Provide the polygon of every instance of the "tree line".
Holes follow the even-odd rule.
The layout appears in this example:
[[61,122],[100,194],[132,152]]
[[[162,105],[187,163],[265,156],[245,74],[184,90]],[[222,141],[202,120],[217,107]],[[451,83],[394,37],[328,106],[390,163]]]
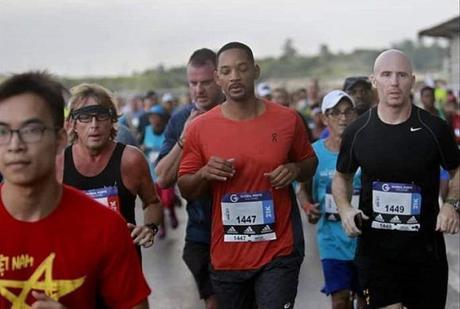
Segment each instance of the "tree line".
[[[316,55],[302,55],[294,46],[294,42],[290,39],[286,39],[282,46],[282,54],[278,57],[269,57],[255,60],[261,67],[261,80],[274,79],[317,78],[324,80],[333,79],[341,79],[353,75],[366,75],[370,73],[374,60],[383,49],[356,49],[349,53],[342,52],[332,53],[327,45],[323,44]],[[114,91],[123,92],[136,92],[143,93],[152,89],[177,89],[186,87],[186,65],[165,69],[161,64],[155,68],[151,68],[141,72],[134,73],[128,76],[108,77],[90,77],[80,78],[62,77],[61,81],[68,87],[84,82],[98,83]],[[441,72],[443,68],[443,62],[448,54],[448,48],[441,46],[436,40],[430,45],[426,45],[422,42],[415,42],[411,40],[403,40],[390,46],[404,51],[412,59],[415,71],[423,73],[428,72]]]

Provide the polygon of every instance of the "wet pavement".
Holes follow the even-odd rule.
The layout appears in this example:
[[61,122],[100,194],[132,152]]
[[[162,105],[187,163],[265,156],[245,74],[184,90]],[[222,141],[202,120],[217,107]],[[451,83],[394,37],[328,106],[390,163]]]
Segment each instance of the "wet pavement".
[[[153,291],[149,299],[151,309],[197,309],[204,308],[204,303],[200,301],[194,281],[189,271],[182,260],[182,249],[184,245],[184,235],[186,219],[185,209],[182,207],[177,209],[179,227],[175,230],[168,229],[166,239],[157,240],[153,247],[148,249],[143,249],[143,266],[148,281]],[[306,222],[303,216],[304,226],[304,233],[306,241],[306,255],[300,274],[298,292],[295,308],[304,309],[330,308],[330,301],[320,290],[323,284],[323,277],[317,249],[314,239],[314,227]],[[456,235],[446,235],[446,241],[448,249],[449,269],[449,286],[446,309],[460,309],[459,250],[459,234]],[[140,217],[138,223],[143,221]]]

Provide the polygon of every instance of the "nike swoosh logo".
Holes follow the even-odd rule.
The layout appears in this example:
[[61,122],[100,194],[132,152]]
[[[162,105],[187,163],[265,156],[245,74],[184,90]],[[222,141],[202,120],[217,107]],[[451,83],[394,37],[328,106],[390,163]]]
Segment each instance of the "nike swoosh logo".
[[421,127],[415,128],[411,127],[410,130],[411,132],[415,132],[422,129]]

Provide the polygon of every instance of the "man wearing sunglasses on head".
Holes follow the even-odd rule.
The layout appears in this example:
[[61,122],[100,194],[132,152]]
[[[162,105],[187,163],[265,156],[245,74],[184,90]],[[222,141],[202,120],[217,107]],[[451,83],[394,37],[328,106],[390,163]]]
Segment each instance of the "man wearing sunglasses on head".
[[[158,229],[157,225],[161,220],[163,212],[161,204],[157,196],[154,185],[151,179],[147,162],[141,151],[134,147],[115,142],[116,131],[115,124],[118,118],[114,104],[115,100],[110,91],[98,85],[92,84],[81,84],[71,89],[71,96],[69,101],[70,113],[68,120],[70,145],[66,149],[63,155],[58,157],[57,175],[64,183],[85,191],[89,195],[103,204],[121,215],[126,220],[134,242],[138,246],[149,247],[153,244],[155,235]],[[138,194],[143,203],[144,225],[136,225],[135,218],[135,199]]]

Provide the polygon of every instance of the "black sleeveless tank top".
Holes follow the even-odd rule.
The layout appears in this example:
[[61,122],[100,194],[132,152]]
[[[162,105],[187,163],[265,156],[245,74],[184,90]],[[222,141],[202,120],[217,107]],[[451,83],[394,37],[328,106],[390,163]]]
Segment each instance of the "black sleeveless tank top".
[[105,204],[116,211],[121,213],[127,222],[135,224],[135,202],[136,196],[131,193],[123,184],[121,176],[121,160],[125,145],[118,142],[106,166],[101,173],[93,177],[87,177],[78,172],[74,163],[72,151],[72,146],[68,146],[65,150],[64,159],[64,168],[63,183],[84,191],[89,195]]

